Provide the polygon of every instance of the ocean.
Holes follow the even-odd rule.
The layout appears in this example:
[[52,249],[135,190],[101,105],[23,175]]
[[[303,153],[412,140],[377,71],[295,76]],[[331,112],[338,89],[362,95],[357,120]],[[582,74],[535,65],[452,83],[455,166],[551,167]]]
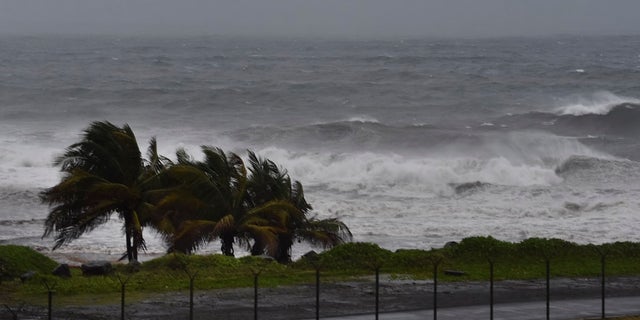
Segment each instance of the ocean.
[[[124,252],[124,238],[118,218],[54,252],[52,238],[41,238],[48,208],[39,201],[38,192],[57,183],[61,175],[51,162],[78,138],[91,121],[107,120],[119,125],[129,123],[144,150],[150,137],[157,137],[161,153],[173,159],[176,148],[184,148],[198,159],[200,145],[216,146],[246,156],[247,148],[278,163],[305,186],[305,195],[319,218],[338,217],[350,227],[356,241],[374,242],[387,249],[412,248],[427,249],[472,236],[490,236],[514,242],[531,237],[553,237],[581,243],[640,241],[640,120],[640,37],[559,37],[471,39],[398,39],[376,40],[210,37],[0,36],[0,243],[29,245],[45,253],[72,261],[119,256]],[[160,255],[166,250],[158,237],[147,230],[148,256]],[[311,249],[306,244],[295,244],[294,258]],[[217,252],[219,244],[214,242],[199,252]]]

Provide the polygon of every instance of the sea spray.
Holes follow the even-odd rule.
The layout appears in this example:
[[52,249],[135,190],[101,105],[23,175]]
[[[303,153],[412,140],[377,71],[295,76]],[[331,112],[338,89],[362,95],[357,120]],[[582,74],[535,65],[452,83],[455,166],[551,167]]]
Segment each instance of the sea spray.
[[589,96],[574,96],[567,98],[560,99],[562,105],[556,108],[554,111],[561,115],[571,115],[578,116],[590,114],[596,114],[603,115],[608,113],[616,106],[627,103],[640,104],[640,99],[637,98],[621,96],[608,91],[599,91]]

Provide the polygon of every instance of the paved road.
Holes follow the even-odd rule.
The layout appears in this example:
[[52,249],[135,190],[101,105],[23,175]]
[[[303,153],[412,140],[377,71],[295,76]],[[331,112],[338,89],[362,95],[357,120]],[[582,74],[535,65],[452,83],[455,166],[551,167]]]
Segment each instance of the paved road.
[[[553,301],[550,306],[550,319],[567,319],[598,318],[601,313],[601,299],[582,299],[576,300]],[[499,304],[494,307],[494,320],[521,320],[546,319],[546,306],[544,301]],[[473,320],[478,319],[489,319],[489,306],[472,306],[438,309],[437,319],[457,319]],[[640,297],[617,297],[606,299],[606,316],[614,316],[636,314],[640,314]],[[379,320],[418,320],[433,319],[433,310],[419,310],[418,311],[385,313],[379,315]],[[346,316],[327,318],[322,319],[345,320],[368,320],[375,319],[375,314],[365,314],[367,315]]]

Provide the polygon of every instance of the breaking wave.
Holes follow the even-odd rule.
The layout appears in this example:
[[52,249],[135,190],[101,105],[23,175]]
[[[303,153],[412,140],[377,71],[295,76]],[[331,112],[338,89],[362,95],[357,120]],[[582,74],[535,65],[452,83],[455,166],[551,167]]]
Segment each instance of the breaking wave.
[[623,181],[626,179],[637,177],[640,172],[640,163],[634,161],[617,159],[607,159],[579,156],[574,156],[565,161],[555,169],[556,174],[564,178],[583,178],[586,180],[596,180],[601,182],[610,181]]
[[568,115],[579,116],[592,114],[599,115],[604,115],[610,113],[616,106],[627,104],[640,104],[640,99],[633,98],[629,97],[619,96],[607,91],[601,91],[596,93],[591,97],[587,98],[583,97],[574,98],[576,102],[570,102],[565,105],[555,109],[555,112],[560,115]]
[[640,101],[636,102],[627,101],[619,104],[600,106],[601,109],[592,109],[590,113],[567,114],[562,114],[539,112],[532,112],[524,114],[501,117],[494,121],[513,130],[538,130],[550,132],[557,134],[578,137],[614,136],[621,137],[640,137],[640,131]]
[[281,164],[288,169],[293,178],[301,181],[306,186],[340,192],[347,192],[357,195],[367,195],[401,197],[428,197],[452,194],[457,186],[473,181],[478,181],[482,184],[489,184],[515,186],[550,185],[559,183],[563,180],[555,174],[553,168],[536,165],[517,164],[503,157],[486,159],[468,158],[430,158],[410,157],[394,154],[374,153],[370,152],[329,154],[325,153],[293,152],[276,148],[268,148],[260,151],[261,154]]

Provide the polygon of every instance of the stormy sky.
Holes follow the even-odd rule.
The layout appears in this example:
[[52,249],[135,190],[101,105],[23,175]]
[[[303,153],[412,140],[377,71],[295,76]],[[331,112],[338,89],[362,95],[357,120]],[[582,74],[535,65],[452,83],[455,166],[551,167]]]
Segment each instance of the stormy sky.
[[640,1],[636,0],[226,0],[0,0],[0,33],[11,34],[128,34],[173,35],[324,36],[365,37],[426,36],[447,37],[528,36],[566,34],[604,35],[615,34],[640,34]]

